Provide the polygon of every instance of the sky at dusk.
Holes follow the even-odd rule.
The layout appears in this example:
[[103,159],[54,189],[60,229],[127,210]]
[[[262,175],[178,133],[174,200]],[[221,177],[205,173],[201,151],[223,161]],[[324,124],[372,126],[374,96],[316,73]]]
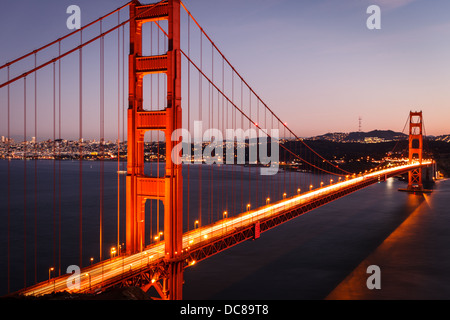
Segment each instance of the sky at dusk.
[[[427,135],[450,134],[450,2],[446,0],[344,0],[340,1],[330,0],[239,0],[184,0],[185,5],[228,59],[262,99],[298,136],[305,137],[332,132],[358,131],[358,118],[362,117],[362,130],[387,129],[402,131],[410,110],[423,110]],[[0,65],[71,32],[66,27],[67,14],[66,9],[71,3],[81,7],[81,24],[84,25],[126,3],[118,0],[24,1],[2,1],[0,15]],[[381,30],[369,30],[365,24],[370,15],[366,11],[370,5],[378,5],[381,10]],[[0,89],[1,117],[0,134],[5,135],[5,89]],[[7,80],[4,68],[0,73],[0,82]],[[18,97],[11,106],[19,108],[21,101]],[[70,62],[66,62],[65,71],[70,68]]]

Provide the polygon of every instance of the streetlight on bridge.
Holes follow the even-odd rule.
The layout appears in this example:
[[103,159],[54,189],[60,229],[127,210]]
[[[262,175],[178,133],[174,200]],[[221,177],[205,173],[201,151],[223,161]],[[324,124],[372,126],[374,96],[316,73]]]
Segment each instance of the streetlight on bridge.
[[50,267],[52,268],[49,268],[49,284],[50,282],[51,276],[51,272],[54,271],[54,267]]
[[110,251],[111,258],[113,258],[115,256],[116,252],[117,252],[115,247],[112,247]]
[[225,224],[225,218],[227,218],[227,213],[228,215],[227,211],[224,211],[223,214],[223,224]]

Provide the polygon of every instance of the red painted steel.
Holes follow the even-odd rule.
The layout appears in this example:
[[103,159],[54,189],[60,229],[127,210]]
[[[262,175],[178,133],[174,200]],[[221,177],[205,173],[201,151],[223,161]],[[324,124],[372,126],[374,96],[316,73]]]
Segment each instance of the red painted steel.
[[[147,6],[142,6],[137,1],[130,4],[130,44],[129,69],[128,144],[126,214],[126,254],[131,254],[142,251],[145,246],[145,200],[149,199],[162,199],[164,206],[164,237],[168,274],[163,280],[163,298],[170,299],[182,299],[183,270],[182,265],[176,258],[182,252],[182,176],[181,165],[173,163],[172,150],[179,141],[172,141],[172,133],[182,127],[181,98],[181,67],[180,44],[180,0],[171,0],[159,4],[146,15],[142,17],[142,12],[146,12]],[[149,130],[159,130],[164,132],[166,144],[165,178],[151,178],[144,175],[144,133]],[[163,19],[168,19],[168,54],[149,57],[142,57],[142,23],[157,21]],[[143,76],[149,73],[167,73],[167,108],[163,111],[148,112],[143,109]]]
[[[423,156],[423,124],[422,111],[418,112],[412,112],[411,110],[409,120],[410,120],[409,127],[409,162],[418,161],[422,164]],[[408,174],[408,190],[419,190],[423,189],[422,176],[422,167],[412,170]]]

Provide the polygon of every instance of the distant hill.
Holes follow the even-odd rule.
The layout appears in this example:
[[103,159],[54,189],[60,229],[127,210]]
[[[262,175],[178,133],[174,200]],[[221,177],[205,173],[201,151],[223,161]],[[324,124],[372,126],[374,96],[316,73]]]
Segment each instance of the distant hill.
[[373,140],[379,139],[383,141],[392,141],[403,140],[407,138],[407,135],[402,133],[391,131],[393,130],[372,130],[374,131],[366,132],[353,132],[349,134],[345,140],[348,141],[366,141],[371,138],[373,138]]
[[337,142],[351,142],[372,143],[394,141],[403,140],[407,138],[407,135],[399,132],[395,132],[391,130],[375,130],[368,132],[361,132],[339,133],[329,133],[322,135],[310,138],[312,140],[325,140]]

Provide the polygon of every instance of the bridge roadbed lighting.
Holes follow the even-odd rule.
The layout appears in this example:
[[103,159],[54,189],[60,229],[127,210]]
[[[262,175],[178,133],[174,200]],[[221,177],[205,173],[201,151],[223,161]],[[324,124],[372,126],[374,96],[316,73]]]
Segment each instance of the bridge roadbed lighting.
[[85,277],[86,275],[89,279],[89,290],[91,290],[91,275],[89,273],[85,273]]

